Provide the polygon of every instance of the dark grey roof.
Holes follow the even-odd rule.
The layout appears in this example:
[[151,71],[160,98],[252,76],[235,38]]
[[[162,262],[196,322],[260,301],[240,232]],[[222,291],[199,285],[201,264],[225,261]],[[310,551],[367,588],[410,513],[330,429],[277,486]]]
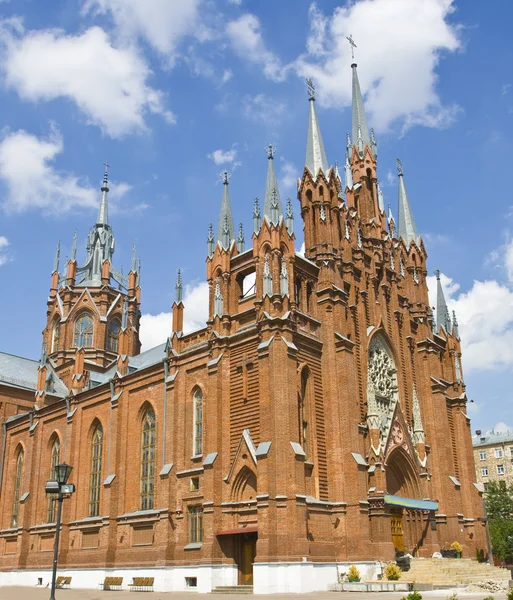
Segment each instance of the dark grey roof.
[[142,369],[163,361],[164,358],[166,358],[166,351],[165,353],[166,342],[139,354],[129,358],[129,367],[138,370]]
[[496,432],[492,430],[492,431],[480,436],[473,436],[472,441],[474,447],[486,446],[499,444],[504,443],[513,443],[513,431],[508,430]]
[[0,382],[15,386],[23,389],[36,390],[37,388],[38,371],[39,361],[21,357],[6,353],[0,352]]

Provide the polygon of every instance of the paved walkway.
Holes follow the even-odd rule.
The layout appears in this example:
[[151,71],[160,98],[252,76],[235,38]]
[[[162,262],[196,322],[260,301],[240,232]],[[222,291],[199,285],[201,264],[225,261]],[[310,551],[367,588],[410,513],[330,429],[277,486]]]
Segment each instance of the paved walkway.
[[[92,590],[85,590],[69,589],[69,590],[56,590],[56,600],[194,600],[235,600],[239,598],[250,600],[300,600],[304,599],[321,600],[365,600],[370,597],[380,600],[399,600],[406,595],[406,592],[398,593],[380,592],[370,593],[348,592],[321,592],[305,594],[242,595],[199,594],[192,592],[155,592],[149,594],[125,591],[113,592],[107,592]],[[48,600],[50,593],[48,588],[0,587],[0,600]],[[423,600],[446,600],[451,593],[451,589],[442,591],[422,592]],[[459,600],[482,600],[491,594],[485,592],[468,594],[456,589]],[[494,600],[502,600],[506,598],[506,594],[492,594]]]

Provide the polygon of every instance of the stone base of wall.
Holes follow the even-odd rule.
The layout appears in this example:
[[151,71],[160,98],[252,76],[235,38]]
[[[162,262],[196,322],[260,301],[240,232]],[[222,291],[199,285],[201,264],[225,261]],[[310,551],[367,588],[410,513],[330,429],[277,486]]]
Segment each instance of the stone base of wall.
[[[98,589],[106,576],[123,577],[123,588],[128,589],[133,577],[154,577],[154,588],[155,592],[190,591],[208,593],[216,587],[237,585],[238,573],[236,565],[192,565],[186,566],[151,568],[85,569],[58,569],[58,576],[72,576],[71,588]],[[254,563],[254,593],[268,594],[289,592],[300,593],[331,590],[337,583],[339,574],[347,572],[351,564],[355,564],[359,570],[362,578],[368,581],[376,580],[381,571],[381,563],[371,562],[334,563],[291,562],[287,563]],[[0,571],[0,586],[46,587],[51,581],[51,571],[47,570]]]

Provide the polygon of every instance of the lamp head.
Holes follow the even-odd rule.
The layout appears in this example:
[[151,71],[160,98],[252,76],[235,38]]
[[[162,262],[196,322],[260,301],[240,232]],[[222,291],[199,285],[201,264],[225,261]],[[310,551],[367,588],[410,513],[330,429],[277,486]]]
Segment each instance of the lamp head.
[[65,463],[56,465],[55,470],[55,477],[57,481],[61,486],[67,483],[73,467]]

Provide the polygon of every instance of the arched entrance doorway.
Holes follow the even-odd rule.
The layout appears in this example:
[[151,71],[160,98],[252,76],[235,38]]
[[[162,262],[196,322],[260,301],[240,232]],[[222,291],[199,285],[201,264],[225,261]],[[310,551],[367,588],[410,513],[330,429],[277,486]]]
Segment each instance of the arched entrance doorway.
[[[389,455],[386,461],[386,479],[387,495],[390,499],[390,511],[391,535],[395,550],[399,552],[408,552],[415,555],[423,542],[427,521],[423,515],[423,511],[415,508],[414,500],[422,501],[422,495],[420,481],[412,458],[403,447],[396,447]],[[392,506],[392,497],[397,504]]]

